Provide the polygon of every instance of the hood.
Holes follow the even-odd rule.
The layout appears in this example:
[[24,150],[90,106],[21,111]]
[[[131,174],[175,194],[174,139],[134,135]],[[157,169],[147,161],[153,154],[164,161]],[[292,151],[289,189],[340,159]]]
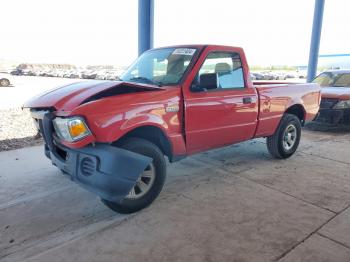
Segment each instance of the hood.
[[350,100],[350,87],[322,87],[321,89],[321,93],[323,98],[333,98],[343,100]]
[[162,90],[162,88],[151,85],[147,85],[143,84],[117,81],[85,81],[68,85],[51,90],[43,94],[37,96],[26,102],[23,107],[26,108],[55,108],[56,110],[69,111],[84,103],[105,97],[139,92],[156,91]]

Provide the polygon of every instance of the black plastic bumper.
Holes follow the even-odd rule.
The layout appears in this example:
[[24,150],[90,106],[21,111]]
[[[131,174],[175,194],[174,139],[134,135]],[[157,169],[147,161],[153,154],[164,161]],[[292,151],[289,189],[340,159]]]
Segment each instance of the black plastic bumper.
[[[150,163],[152,159],[142,155],[108,145],[102,144],[98,144],[94,146],[88,146],[78,150],[74,150],[59,146],[57,150],[61,150],[59,155],[57,152],[47,151],[53,164],[70,176],[72,180],[80,184],[81,186],[107,200],[117,202],[125,198],[135,184],[140,175]],[[62,153],[67,156],[65,158],[61,157]]]
[[50,158],[53,164],[70,176],[72,180],[76,182],[86,189],[98,195],[102,198],[110,201],[117,202],[125,198],[135,184],[141,174],[150,163],[152,159],[148,157],[106,144],[101,144],[91,145],[78,149],[71,149],[64,146],[55,141],[53,134],[52,119],[52,115],[47,114],[40,123],[40,127],[45,141],[45,155]]

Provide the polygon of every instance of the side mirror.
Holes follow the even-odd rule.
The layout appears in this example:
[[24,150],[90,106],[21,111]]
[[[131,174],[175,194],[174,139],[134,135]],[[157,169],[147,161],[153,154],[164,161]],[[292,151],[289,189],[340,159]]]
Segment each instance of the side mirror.
[[219,80],[218,82],[218,77],[217,73],[207,73],[209,74],[204,74],[200,75],[199,84],[200,87],[208,90],[212,89],[216,89],[220,86],[218,86]]

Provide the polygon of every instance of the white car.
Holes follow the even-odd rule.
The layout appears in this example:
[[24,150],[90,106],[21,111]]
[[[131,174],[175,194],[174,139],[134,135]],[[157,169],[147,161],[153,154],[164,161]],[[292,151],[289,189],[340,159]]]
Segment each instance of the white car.
[[4,74],[0,74],[0,87],[6,87],[10,86],[11,83],[8,76]]

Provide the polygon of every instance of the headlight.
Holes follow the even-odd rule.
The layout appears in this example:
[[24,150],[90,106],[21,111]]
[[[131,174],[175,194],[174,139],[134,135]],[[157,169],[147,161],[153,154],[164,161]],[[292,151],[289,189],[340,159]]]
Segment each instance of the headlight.
[[343,109],[350,108],[350,100],[343,100],[345,101],[341,101],[336,104],[333,108],[334,109]]
[[91,134],[91,133],[84,121],[81,117],[63,118],[58,117],[53,120],[53,124],[56,132],[59,137],[64,140],[71,142],[73,142],[83,138]]

